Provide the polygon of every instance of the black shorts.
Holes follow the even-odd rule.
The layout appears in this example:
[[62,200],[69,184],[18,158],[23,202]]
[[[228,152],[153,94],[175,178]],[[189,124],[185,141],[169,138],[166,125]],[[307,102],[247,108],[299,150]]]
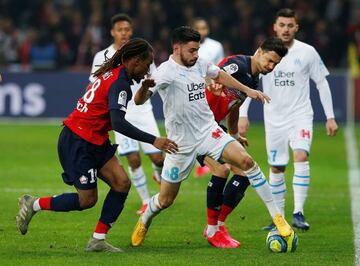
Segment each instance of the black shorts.
[[[198,155],[196,158],[196,159],[198,162],[202,167],[205,166],[204,159],[205,161],[205,157],[208,155]],[[224,131],[226,134],[228,130],[227,130],[226,126],[219,124],[218,124]],[[224,164],[224,162],[219,161],[219,163]]]
[[108,161],[113,157],[117,149],[117,145],[112,145],[108,139],[103,145],[96,145],[88,142],[72,132],[70,129],[65,126],[64,127],[60,134],[58,142],[58,151],[59,159],[63,169],[62,177],[64,182],[69,185],[74,185],[76,188],[84,190],[96,188],[97,184],[97,173],[105,164]]

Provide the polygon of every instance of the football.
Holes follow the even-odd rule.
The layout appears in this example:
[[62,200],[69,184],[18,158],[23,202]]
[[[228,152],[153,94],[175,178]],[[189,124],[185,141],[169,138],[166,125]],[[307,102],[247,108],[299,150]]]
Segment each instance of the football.
[[291,235],[287,237],[282,237],[277,230],[273,230],[268,233],[266,240],[266,244],[268,248],[271,252],[278,253],[294,252],[296,249],[298,242],[298,238],[297,234],[293,231]]

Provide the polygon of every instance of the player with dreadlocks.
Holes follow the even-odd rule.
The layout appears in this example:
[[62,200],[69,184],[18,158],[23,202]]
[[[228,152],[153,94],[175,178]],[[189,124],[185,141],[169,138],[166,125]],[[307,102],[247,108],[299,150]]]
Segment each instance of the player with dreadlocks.
[[[227,217],[240,202],[244,195],[245,191],[250,184],[248,179],[242,170],[233,166],[226,164],[221,164],[214,160],[210,160],[204,156],[199,156],[198,160],[201,165],[207,165],[210,169],[212,176],[207,189],[207,209],[208,223],[204,231],[204,235],[207,239],[209,243],[218,248],[236,248],[240,246],[239,242],[231,237],[224,226],[225,221]],[[275,67],[286,54],[288,50],[279,38],[271,37],[264,41],[253,56],[239,55],[233,55],[225,58],[217,65],[222,69],[242,83],[253,89],[258,89],[259,74],[266,74],[272,71]],[[237,126],[239,115],[239,108],[247,96],[239,90],[217,86],[217,91],[206,90],[206,97],[209,105],[214,115],[216,122],[220,123],[222,120],[226,119],[229,134],[243,145],[247,145],[247,140],[239,135]],[[234,174],[226,185],[226,180],[231,169]],[[210,89],[216,86],[209,86]]]
[[17,227],[23,235],[27,233],[29,223],[34,215],[41,210],[48,210],[60,212],[79,211],[93,207],[97,201],[97,177],[109,185],[110,189],[103,204],[102,211],[94,232],[87,245],[86,251],[95,251],[120,252],[123,251],[104,241],[107,233],[122,211],[131,183],[126,173],[115,155],[117,146],[110,143],[108,131],[114,130],[135,139],[152,144],[156,147],[166,152],[172,153],[177,151],[176,143],[166,138],[153,136],[138,129],[125,120],[127,104],[132,96],[130,86],[133,80],[140,81],[148,73],[149,67],[153,60],[153,51],[151,45],[143,39],[132,39],[121,47],[110,60],[104,63],[102,67],[95,72],[96,80],[88,86],[86,92],[82,98],[78,100],[76,107],[72,113],[63,122],[64,126],[59,137],[58,146],[58,154],[63,170],[62,178],[65,183],[76,187],[77,193],[65,193],[57,196],[47,197],[36,197],[28,195],[22,196],[19,201],[19,211],[16,217]]

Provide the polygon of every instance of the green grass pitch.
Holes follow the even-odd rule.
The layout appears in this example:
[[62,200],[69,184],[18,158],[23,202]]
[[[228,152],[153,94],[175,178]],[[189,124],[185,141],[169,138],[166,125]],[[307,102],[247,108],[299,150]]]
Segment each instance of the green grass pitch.
[[[346,156],[343,129],[336,138],[327,138],[323,124],[316,126],[311,155],[311,185],[310,192],[305,213],[312,228],[306,233],[298,232],[299,244],[296,252],[291,254],[273,254],[268,251],[265,244],[266,233],[259,229],[270,221],[269,215],[253,189],[249,188],[244,199],[228,220],[227,224],[231,235],[242,242],[241,248],[233,250],[216,249],[209,245],[202,235],[206,220],[206,186],[210,176],[198,180],[191,176],[183,184],[177,200],[173,206],[156,217],[148,233],[147,239],[142,247],[134,248],[129,245],[132,230],[138,218],[135,212],[141,204],[136,191],[132,188],[123,212],[109,234],[107,241],[124,249],[126,253],[116,254],[89,254],[83,250],[93,231],[100,212],[102,203],[108,188],[99,180],[99,203],[92,209],[81,212],[63,213],[43,212],[38,214],[33,218],[27,235],[23,236],[16,230],[14,218],[18,209],[17,204],[18,197],[25,193],[40,196],[52,195],[75,190],[62,182],[60,165],[58,161],[56,147],[61,126],[1,124],[0,129],[0,210],[0,265],[187,265],[354,265],[353,233],[350,206],[351,201],[348,186]],[[250,143],[249,152],[256,159],[267,176],[268,170],[266,163],[263,126],[253,124],[248,135]],[[293,169],[290,164],[287,173],[287,218],[291,223],[292,199],[292,189],[291,182]],[[147,176],[151,176],[151,169],[148,158],[142,157]],[[148,182],[151,193],[157,193],[158,187],[150,178]],[[358,128],[357,133],[358,143],[360,143],[360,132]]]

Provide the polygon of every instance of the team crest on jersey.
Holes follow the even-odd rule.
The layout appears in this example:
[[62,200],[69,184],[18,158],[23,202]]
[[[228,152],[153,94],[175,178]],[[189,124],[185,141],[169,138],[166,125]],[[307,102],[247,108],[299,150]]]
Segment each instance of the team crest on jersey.
[[127,96],[127,92],[125,91],[121,91],[119,94],[118,100],[118,104],[121,105],[126,106]]
[[83,176],[80,177],[79,180],[81,184],[87,184],[88,182],[88,178],[83,175]]
[[216,130],[212,132],[212,138],[217,139],[221,137],[223,135],[224,131],[219,128],[216,129]]
[[239,68],[237,64],[233,63],[224,67],[223,68],[227,73],[231,75],[232,74],[237,72]]

